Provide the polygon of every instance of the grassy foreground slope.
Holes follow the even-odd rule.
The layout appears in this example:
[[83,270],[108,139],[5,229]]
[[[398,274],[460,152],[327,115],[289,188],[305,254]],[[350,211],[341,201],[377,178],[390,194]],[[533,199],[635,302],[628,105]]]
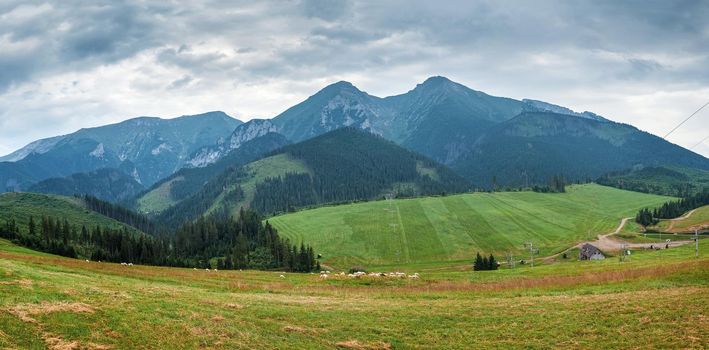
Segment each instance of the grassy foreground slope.
[[438,261],[470,260],[477,252],[503,255],[508,251],[518,256],[524,254],[524,242],[532,241],[540,250],[540,256],[559,252],[581,240],[594,238],[598,234],[613,231],[623,217],[633,216],[641,207],[654,207],[672,198],[633,192],[592,184],[568,186],[565,194],[546,194],[531,192],[480,193],[361,203],[320,208],[274,217],[269,220],[282,234],[295,242],[308,242],[322,255],[326,263],[340,267],[361,263],[370,265],[403,264]]
[[280,272],[230,271],[211,271],[97,263],[38,254],[0,240],[0,348],[43,349],[344,349],[445,349],[640,348],[644,349],[705,348],[709,341],[708,304],[709,278],[708,240],[700,241],[702,255],[696,260],[692,246],[659,251],[640,251],[623,264],[614,259],[597,262],[571,262],[486,272],[422,270],[420,280],[340,279],[321,279],[315,274],[288,274],[279,279]]

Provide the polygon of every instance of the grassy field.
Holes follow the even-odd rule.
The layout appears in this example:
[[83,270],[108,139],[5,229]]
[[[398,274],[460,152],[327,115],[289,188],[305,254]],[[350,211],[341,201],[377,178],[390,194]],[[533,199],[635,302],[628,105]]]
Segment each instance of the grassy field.
[[546,194],[531,192],[514,192],[480,193],[372,202],[326,207],[274,217],[269,220],[283,235],[296,242],[304,241],[313,246],[329,265],[345,268],[355,264],[378,265],[405,265],[415,262],[471,260],[477,251],[486,254],[495,253],[499,257],[509,251],[518,256],[528,256],[524,251],[524,242],[532,241],[540,250],[539,255],[550,255],[564,250],[578,241],[595,238],[597,234],[614,231],[623,217],[634,216],[639,208],[656,206],[672,198],[626,191],[592,184],[569,186],[566,194]]
[[657,226],[650,228],[657,231],[673,233],[692,233],[693,235],[695,228],[701,232],[706,231],[709,226],[709,206],[705,206],[696,209],[690,216],[682,220],[661,220]]
[[50,216],[54,218],[64,219],[65,218],[71,223],[79,228],[83,225],[88,228],[92,228],[98,225],[102,227],[116,229],[127,228],[129,232],[140,232],[134,228],[112,219],[94,212],[84,207],[78,199],[72,197],[68,197],[53,195],[30,193],[4,193],[0,195],[0,224],[4,224],[7,219],[15,219],[21,231],[26,233],[30,217],[31,215],[39,226],[42,216]]
[[[238,209],[243,206],[248,206],[254,197],[257,184],[262,182],[267,178],[273,178],[286,175],[288,173],[310,173],[310,169],[302,160],[294,159],[286,154],[279,154],[247,164],[244,168],[248,174],[246,178],[239,182],[239,184],[244,192],[245,198],[241,201],[237,203],[228,203],[232,208],[235,214],[238,213]],[[233,188],[228,188],[217,198],[212,206],[208,211],[208,213],[223,205],[225,195]]]
[[179,176],[166,182],[146,193],[137,200],[137,210],[142,213],[158,213],[178,203],[175,199],[172,198],[171,191],[171,187],[174,182],[182,181],[184,178]]
[[[285,154],[280,154],[269,157],[245,165],[245,170],[249,175],[238,183],[245,193],[246,198],[242,201],[238,203],[229,203],[231,207],[238,208],[251,202],[252,201],[257,183],[263,182],[266,178],[271,177],[283,176],[287,173],[308,173],[311,171],[303,161],[294,159]],[[159,213],[180,202],[172,198],[170,191],[173,183],[178,181],[182,181],[183,177],[177,177],[164,183],[141,196],[137,201],[137,211],[144,213]],[[208,209],[207,213],[211,212],[222,205],[225,196],[234,189],[233,183],[232,186],[225,189],[215,200],[212,206]]]
[[109,264],[61,258],[26,250],[0,240],[0,348],[27,349],[350,349],[508,349],[585,348],[700,349],[709,346],[709,302],[709,260],[705,254],[709,241],[701,241],[702,256],[695,258],[692,246],[659,251],[640,251],[622,264],[616,259],[594,262],[566,261],[548,265],[480,272],[420,265],[421,280],[342,279],[323,279],[311,274],[288,274],[279,279],[280,272],[212,271]]

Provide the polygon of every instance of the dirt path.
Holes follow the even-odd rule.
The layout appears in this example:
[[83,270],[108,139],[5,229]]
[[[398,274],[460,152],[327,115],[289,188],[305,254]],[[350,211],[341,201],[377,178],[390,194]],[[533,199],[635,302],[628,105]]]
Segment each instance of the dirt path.
[[[613,231],[603,234],[599,234],[596,240],[590,241],[585,241],[577,244],[563,252],[541,258],[541,260],[548,261],[574,248],[579,248],[584,244],[589,243],[595,246],[605,252],[609,252],[620,251],[624,244],[628,249],[639,248],[644,249],[672,247],[676,247],[694,242],[690,240],[672,241],[668,243],[664,242],[646,243],[632,243],[616,238],[611,237],[620,232],[630,219],[631,221],[635,217],[627,217],[622,219],[618,227]],[[676,221],[683,220],[689,217],[694,211],[694,209],[683,216],[670,220]]]
[[666,231],[671,231],[673,228],[675,223],[678,221],[684,220],[690,217],[697,209],[694,209],[688,212],[684,215],[680,217],[672,219],[669,219],[670,223]]

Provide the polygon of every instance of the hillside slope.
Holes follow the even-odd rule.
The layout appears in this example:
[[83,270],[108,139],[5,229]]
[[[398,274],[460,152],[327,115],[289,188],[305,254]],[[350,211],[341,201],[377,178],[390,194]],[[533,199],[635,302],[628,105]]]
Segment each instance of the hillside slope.
[[531,241],[540,250],[539,255],[547,255],[562,251],[578,241],[594,237],[598,234],[612,231],[623,217],[633,216],[639,208],[656,206],[672,198],[625,191],[593,184],[568,186],[567,193],[546,194],[531,192],[511,192],[481,193],[370,202],[319,208],[273,217],[268,221],[293,242],[308,241],[323,256],[326,263],[341,267],[357,264],[379,265],[386,264],[401,264],[472,259],[477,252],[502,256],[509,252],[518,257],[527,257],[524,244]]
[[709,188],[709,170],[705,170],[680,167],[673,167],[651,166],[649,167],[642,167],[604,174],[596,180],[597,183],[618,188],[641,192],[683,197],[700,192],[704,188]]
[[393,143],[375,135],[352,128],[342,128],[309,140],[281,148],[267,157],[237,169],[233,168],[207,183],[201,191],[161,214],[160,218],[172,224],[187,214],[187,220],[203,214],[224,211],[234,214],[239,207],[247,206],[262,213],[283,212],[316,204],[376,199],[385,196],[410,196],[461,192],[471,188],[466,181],[445,167],[427,158],[402,148]]
[[672,165],[709,170],[709,159],[628,125],[607,121],[549,112],[525,112],[512,119],[494,126],[479,139],[471,152],[457,161],[452,167],[479,186],[489,188],[493,186],[493,176],[498,185],[519,187],[528,184],[546,183],[553,175],[561,175],[571,180],[595,179],[605,173],[615,170],[646,166]]
[[[706,253],[695,259],[692,246],[666,250],[634,252],[632,258],[621,264],[616,259],[588,262],[572,261],[529,268],[529,265],[489,272],[413,266],[402,271],[420,273],[420,279],[321,277],[309,274],[255,271],[213,271],[89,262],[40,254],[0,240],[0,300],[2,333],[0,347],[10,349],[46,349],[61,344],[78,349],[410,349],[467,349],[486,348],[527,349],[564,348],[641,349],[705,348],[707,331],[709,263]],[[709,240],[700,241],[700,252],[707,252]]]
[[172,206],[177,204],[202,190],[204,186],[229,168],[238,168],[262,157],[266,154],[290,143],[282,135],[275,133],[269,133],[246,142],[239,148],[232,151],[227,155],[216,162],[205,167],[191,168],[184,168],[155,184],[147,191],[131,201],[130,206],[134,207],[141,212],[151,214],[159,213]]
[[142,191],[145,188],[133,178],[122,171],[118,169],[105,168],[85,173],[81,173],[73,174],[67,177],[59,178],[52,178],[41,181],[31,186],[27,191],[32,192],[63,195],[67,196],[88,194],[107,201],[116,202],[122,201],[131,197]]
[[34,193],[2,193],[0,197],[0,223],[14,219],[22,233],[28,233],[28,225],[30,217],[38,224],[42,216],[65,219],[78,227],[84,226],[89,229],[98,226],[115,230],[124,230],[136,234],[143,234],[139,230],[115,220],[97,213],[86,208],[78,198]]

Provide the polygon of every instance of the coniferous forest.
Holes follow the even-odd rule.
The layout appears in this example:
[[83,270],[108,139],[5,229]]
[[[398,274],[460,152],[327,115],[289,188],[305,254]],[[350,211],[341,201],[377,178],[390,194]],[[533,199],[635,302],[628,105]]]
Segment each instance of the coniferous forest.
[[[279,236],[276,230],[255,212],[242,210],[236,218],[212,216],[182,225],[173,233],[163,231],[159,236],[133,231],[124,226],[120,229],[110,227],[77,225],[64,218],[46,216],[39,218],[30,217],[27,226],[23,227],[14,219],[8,219],[0,227],[0,236],[28,248],[63,256],[101,261],[184,267],[235,269],[277,269],[296,272],[307,272],[320,268],[312,248],[303,244],[298,246]],[[147,227],[157,226],[146,219],[137,220],[140,215],[120,207],[89,198],[90,207],[121,218],[123,222],[133,220]]]
[[652,210],[645,208],[640,210],[636,215],[636,222],[644,226],[655,225],[659,219],[670,219],[682,216],[685,212],[702,206],[709,205],[709,188],[705,188],[704,190],[698,193],[676,201],[666,202],[661,206]]
[[291,211],[296,208],[322,203],[334,203],[370,199],[374,199],[388,191],[399,197],[405,197],[419,195],[438,195],[463,192],[470,189],[470,184],[447,168],[437,165],[434,161],[402,148],[378,136],[351,128],[342,128],[327,134],[294,145],[286,146],[272,154],[285,153],[293,158],[303,160],[312,171],[312,174],[287,174],[282,177],[271,178],[257,185],[256,191],[251,207],[262,213],[274,213]]

